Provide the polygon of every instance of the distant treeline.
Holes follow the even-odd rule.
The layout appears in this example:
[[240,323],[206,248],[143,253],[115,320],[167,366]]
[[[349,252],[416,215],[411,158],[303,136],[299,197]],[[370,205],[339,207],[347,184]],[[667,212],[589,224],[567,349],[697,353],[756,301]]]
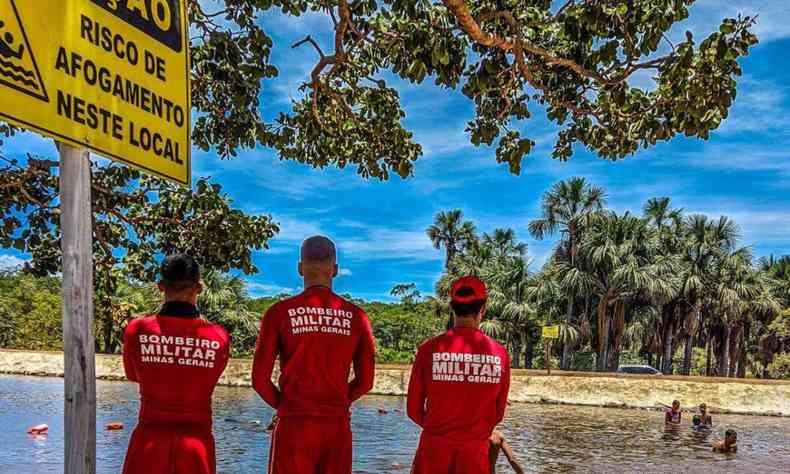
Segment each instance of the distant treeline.
[[[366,302],[347,296],[366,310],[372,321],[380,362],[410,362],[419,342],[444,330],[451,317],[447,297],[451,281],[459,276],[475,274],[489,285],[488,312],[480,329],[507,345],[514,367],[543,368],[540,329],[542,325],[559,325],[559,338],[553,346],[549,362],[563,369],[613,371],[628,363],[650,364],[666,374],[790,378],[790,256],[756,258],[748,247],[742,245],[739,225],[730,218],[687,213],[665,197],[649,199],[638,214],[608,210],[605,190],[577,177],[555,184],[543,197],[541,214],[525,228],[533,238],[559,237],[551,255],[541,269],[533,269],[526,243],[517,239],[515,229],[499,228],[483,233],[457,209],[439,213],[426,232],[436,248],[445,250],[445,270],[435,287],[434,296],[423,297],[413,283],[398,284],[390,293],[401,300],[396,303]],[[33,349],[60,349],[59,279],[12,273],[0,276],[0,346]],[[233,355],[248,356],[253,352],[261,317],[272,304],[285,295],[265,298],[249,298],[244,280],[211,270],[204,274],[205,289],[198,303],[205,318],[223,324],[233,334]],[[150,284],[141,284],[122,266],[96,300],[96,348],[99,352],[118,353],[125,324],[136,315],[154,311],[160,303],[158,291]]]
[[[36,350],[62,350],[62,335],[60,305],[60,280],[55,277],[37,277],[18,272],[0,274],[0,347]],[[380,363],[411,363],[417,345],[426,338],[439,333],[445,326],[445,316],[437,314],[432,303],[409,293],[398,303],[366,302],[354,299],[371,318],[377,343],[377,358]],[[200,308],[207,319],[224,325],[233,335],[233,356],[248,357],[253,353],[261,319],[268,308],[287,294],[274,297],[252,298],[247,296],[243,279],[210,272],[203,277],[206,288],[199,301]],[[112,310],[104,313],[112,316],[112,325],[96,319],[96,350],[105,353],[120,352],[123,330],[130,319],[156,310],[160,303],[160,296],[153,285],[126,284],[121,284],[112,301]]]

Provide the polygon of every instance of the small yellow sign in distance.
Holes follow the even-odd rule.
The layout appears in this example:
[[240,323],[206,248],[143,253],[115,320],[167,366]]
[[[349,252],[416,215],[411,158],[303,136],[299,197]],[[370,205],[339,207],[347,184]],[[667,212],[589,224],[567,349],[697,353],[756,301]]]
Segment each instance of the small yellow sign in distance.
[[123,162],[147,172],[188,186],[191,181],[189,51],[185,0],[0,0],[0,119],[76,146],[86,147],[100,155]]
[[556,325],[552,326],[543,326],[541,334],[543,338],[550,339],[555,339],[559,337],[559,326]]

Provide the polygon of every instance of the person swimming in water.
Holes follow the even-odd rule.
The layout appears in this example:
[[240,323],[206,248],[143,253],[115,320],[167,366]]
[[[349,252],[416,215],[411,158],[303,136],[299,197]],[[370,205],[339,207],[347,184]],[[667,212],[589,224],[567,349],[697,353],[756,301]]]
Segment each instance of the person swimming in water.
[[490,474],[496,474],[496,466],[500,452],[500,451],[504,453],[510,465],[516,474],[524,474],[524,471],[515,456],[510,446],[502,433],[498,431],[494,431],[489,439],[489,452]]
[[[12,47],[14,40],[14,36],[10,32],[6,32],[0,40],[0,55],[8,58],[21,59],[23,55],[24,51],[24,45],[20,44],[18,49],[16,52]],[[0,21],[0,30],[5,26],[4,22]]]
[[680,402],[677,400],[673,400],[671,409],[665,411],[665,425],[674,427],[680,425],[681,421],[681,415]]
[[732,429],[728,429],[725,433],[725,438],[721,440],[714,443],[712,448],[714,452],[723,453],[737,453],[737,433]]
[[696,428],[708,428],[712,427],[712,419],[711,415],[707,411],[707,407],[705,403],[699,404],[699,413],[693,417],[693,426]]

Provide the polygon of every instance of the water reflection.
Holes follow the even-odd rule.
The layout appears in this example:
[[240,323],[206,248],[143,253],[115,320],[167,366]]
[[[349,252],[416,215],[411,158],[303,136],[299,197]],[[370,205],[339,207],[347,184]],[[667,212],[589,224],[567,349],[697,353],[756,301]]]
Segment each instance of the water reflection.
[[[782,418],[714,415],[713,429],[694,430],[686,423],[678,429],[665,430],[662,412],[600,408],[513,404],[502,429],[528,472],[589,472],[593,473],[652,472],[676,472],[757,473],[790,472],[790,419]],[[60,473],[63,447],[62,398],[63,379],[0,376],[0,473]],[[355,473],[408,473],[419,434],[417,428],[406,418],[404,399],[397,397],[366,397],[355,407],[352,421],[355,437]],[[269,434],[264,431],[273,413],[257,397],[251,389],[219,387],[215,397],[215,431],[219,472],[228,474],[265,472],[268,461]],[[99,381],[98,386],[98,474],[119,472],[138,409],[137,390],[134,384]],[[710,445],[731,427],[739,432],[739,451],[737,455],[713,454]],[[31,437],[25,433],[28,426],[45,422],[50,426],[49,435]],[[107,422],[122,422],[127,428],[122,431],[103,431]],[[503,458],[500,473],[510,472]],[[379,407],[388,412],[380,416]]]

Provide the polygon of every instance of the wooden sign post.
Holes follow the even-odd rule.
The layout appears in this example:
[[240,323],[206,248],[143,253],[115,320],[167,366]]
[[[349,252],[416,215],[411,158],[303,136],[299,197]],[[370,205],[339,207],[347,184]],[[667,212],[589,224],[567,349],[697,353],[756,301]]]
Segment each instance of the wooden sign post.
[[68,474],[93,474],[96,470],[96,399],[93,308],[92,220],[90,163],[88,150],[59,143],[60,165],[60,209],[62,261],[63,268],[62,291],[62,313],[64,360],[64,421],[65,439],[64,472]]
[[544,356],[544,360],[547,371],[547,375],[551,375],[551,367],[550,354],[551,344],[553,340],[559,337],[559,326],[543,326],[542,329],[541,334],[544,341],[545,351]]
[[[0,0],[0,25],[4,29],[3,45],[12,48],[13,55],[5,55],[5,68],[18,73],[0,76],[0,119],[55,139],[60,153],[60,216],[63,275],[62,302],[65,388],[64,393],[65,474],[94,474],[96,470],[96,403],[93,313],[92,213],[89,151],[186,186],[191,186],[191,133],[190,74],[187,1],[183,0],[129,1],[99,0]],[[106,45],[113,33],[115,50]]]

